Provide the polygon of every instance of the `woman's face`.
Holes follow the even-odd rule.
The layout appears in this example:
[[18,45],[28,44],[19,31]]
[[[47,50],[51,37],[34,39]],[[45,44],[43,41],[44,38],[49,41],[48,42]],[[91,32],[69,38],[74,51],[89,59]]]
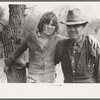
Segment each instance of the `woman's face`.
[[50,35],[55,31],[55,26],[51,20],[49,24],[44,24],[43,31],[44,34],[49,36]]

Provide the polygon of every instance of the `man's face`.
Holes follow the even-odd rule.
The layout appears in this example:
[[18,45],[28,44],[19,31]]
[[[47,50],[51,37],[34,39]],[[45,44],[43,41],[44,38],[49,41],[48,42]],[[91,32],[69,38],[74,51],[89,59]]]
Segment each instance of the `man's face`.
[[70,39],[74,39],[77,40],[78,38],[82,36],[84,28],[84,25],[68,25],[66,26],[67,28],[68,35]]
[[55,31],[55,26],[51,20],[49,24],[44,24],[43,30],[44,34],[49,36],[50,35]]

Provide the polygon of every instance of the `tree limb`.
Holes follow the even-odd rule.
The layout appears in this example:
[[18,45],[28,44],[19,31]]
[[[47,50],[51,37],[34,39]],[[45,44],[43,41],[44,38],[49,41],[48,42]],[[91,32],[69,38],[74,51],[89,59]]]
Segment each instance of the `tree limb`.
[[0,21],[0,24],[4,27],[6,26]]
[[24,9],[30,9],[35,7],[36,6],[38,5],[35,5],[31,7],[27,7]]

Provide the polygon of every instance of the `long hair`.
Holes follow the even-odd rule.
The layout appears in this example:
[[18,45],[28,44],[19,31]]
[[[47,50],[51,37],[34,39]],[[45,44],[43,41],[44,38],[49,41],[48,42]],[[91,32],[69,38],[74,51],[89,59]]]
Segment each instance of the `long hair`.
[[59,26],[57,17],[56,16],[53,12],[48,12],[44,13],[39,22],[37,27],[40,33],[41,32],[43,31],[44,24],[49,24],[50,22],[51,21],[52,21],[55,27],[55,31],[53,31],[58,33]]

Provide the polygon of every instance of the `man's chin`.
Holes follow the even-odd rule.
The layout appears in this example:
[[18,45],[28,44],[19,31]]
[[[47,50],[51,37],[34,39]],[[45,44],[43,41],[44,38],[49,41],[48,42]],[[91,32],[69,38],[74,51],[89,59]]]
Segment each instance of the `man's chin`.
[[70,37],[70,39],[77,39],[74,37]]
[[75,41],[75,38],[69,38],[73,41]]

